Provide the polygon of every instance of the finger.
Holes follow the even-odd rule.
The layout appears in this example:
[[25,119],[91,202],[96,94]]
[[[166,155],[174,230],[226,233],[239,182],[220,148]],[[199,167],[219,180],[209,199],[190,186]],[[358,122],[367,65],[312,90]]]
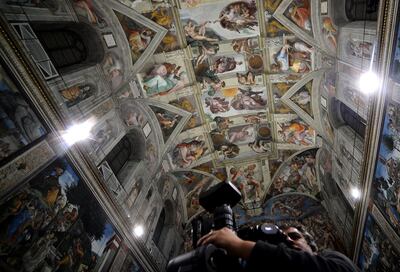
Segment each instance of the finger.
[[206,236],[204,236],[200,238],[197,242],[197,246],[202,245],[204,240],[206,239]]
[[214,232],[211,230],[210,232],[202,237],[198,240],[197,245],[202,245],[207,243],[207,241],[212,234]]
[[206,236],[204,240],[202,241],[200,245],[204,245],[212,243],[214,240],[214,236],[212,235],[208,235],[210,236]]

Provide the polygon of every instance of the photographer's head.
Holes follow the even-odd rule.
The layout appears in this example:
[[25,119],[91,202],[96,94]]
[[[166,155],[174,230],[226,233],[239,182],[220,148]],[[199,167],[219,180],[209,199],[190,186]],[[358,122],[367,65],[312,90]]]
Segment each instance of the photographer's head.
[[287,241],[288,241],[290,246],[295,249],[307,252],[311,254],[315,254],[318,249],[312,235],[306,231],[304,227],[300,226],[295,226],[285,225],[280,227],[280,228],[287,237]]

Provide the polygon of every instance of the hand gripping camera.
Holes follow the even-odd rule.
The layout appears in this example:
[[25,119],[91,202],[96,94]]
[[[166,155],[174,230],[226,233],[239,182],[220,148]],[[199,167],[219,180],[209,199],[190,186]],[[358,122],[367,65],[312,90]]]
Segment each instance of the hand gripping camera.
[[[167,266],[167,272],[210,272],[231,271],[229,272],[244,271],[244,266],[240,259],[228,255],[226,251],[211,244],[207,244],[199,247],[192,251],[176,257],[170,260]],[[221,182],[211,188],[207,191],[202,192],[199,197],[200,205],[208,212],[213,214],[213,224],[212,228],[216,230],[227,227],[235,231],[236,227],[232,209],[241,199],[241,195],[237,188],[230,182]],[[253,241],[262,240],[267,241],[274,244],[278,244],[286,241],[286,237],[276,225],[266,224],[254,226],[240,229],[237,233],[240,238]],[[205,230],[200,228],[200,230],[196,227],[194,233],[193,245],[196,245],[199,231],[203,234],[207,233],[210,229]]]

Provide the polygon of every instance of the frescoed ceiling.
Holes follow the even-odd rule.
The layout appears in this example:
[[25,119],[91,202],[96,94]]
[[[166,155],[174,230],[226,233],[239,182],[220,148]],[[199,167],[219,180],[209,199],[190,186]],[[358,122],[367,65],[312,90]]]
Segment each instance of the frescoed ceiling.
[[[192,207],[199,204],[192,199],[205,189],[205,179],[212,177],[215,182],[228,179],[242,192],[241,207],[250,214],[259,213],[266,199],[280,194],[298,192],[313,196],[318,194],[319,188],[315,173],[315,160],[318,134],[331,143],[325,129],[328,119],[322,120],[324,110],[320,109],[320,89],[325,87],[326,74],[334,68],[334,59],[337,43],[335,20],[329,16],[330,12],[321,12],[319,2],[306,0],[260,1],[208,1],[194,0],[165,2],[120,0],[120,2],[151,20],[168,32],[160,39],[155,52],[140,69],[133,69],[135,75],[133,79],[142,98],[148,100],[160,126],[166,152],[162,160],[181,185],[187,200],[187,220],[198,211]],[[149,31],[119,17],[134,60],[138,50],[145,53],[150,46],[154,31]],[[183,118],[171,108],[188,113],[190,117],[183,127],[178,128],[178,124]],[[291,159],[291,155],[304,149],[308,150]]]
[[[109,104],[113,111],[104,116],[92,132],[94,136],[91,154],[97,165],[123,136],[125,131],[134,136],[143,131],[145,138],[138,149],[146,153],[144,162],[134,163],[134,174],[145,180],[154,178],[153,171],[181,185],[180,193],[185,203],[183,215],[186,222],[201,211],[198,202],[199,193],[217,182],[229,180],[242,192],[241,210],[250,217],[262,214],[268,200],[286,194],[302,194],[319,201],[321,187],[316,174],[316,157],[322,142],[333,144],[334,135],[326,104],[326,97],[335,93],[336,54],[338,31],[331,7],[321,9],[321,1],[301,0],[188,0],[154,1],[114,0],[110,1],[71,1],[79,21],[92,27],[104,39],[97,44],[104,52],[104,58],[96,67],[85,72],[92,74],[89,86],[81,75],[74,75],[67,84],[69,88],[58,91],[58,86],[53,86],[66,117],[75,118],[80,111],[85,116],[98,113]],[[83,97],[75,98],[67,95],[76,87],[90,89]],[[131,192],[133,184],[128,178],[122,185]],[[325,105],[321,100],[324,95]]]

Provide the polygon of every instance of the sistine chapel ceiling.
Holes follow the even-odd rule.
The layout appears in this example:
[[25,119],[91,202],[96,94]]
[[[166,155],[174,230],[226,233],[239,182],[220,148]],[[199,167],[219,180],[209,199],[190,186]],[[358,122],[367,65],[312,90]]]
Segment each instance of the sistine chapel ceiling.
[[[65,118],[71,122],[93,119],[97,121],[91,132],[91,138],[84,143],[84,148],[105,178],[105,182],[125,211],[136,210],[147,224],[154,223],[156,214],[144,205],[138,208],[135,203],[145,191],[147,197],[151,188],[159,188],[161,200],[171,194],[174,201],[178,202],[175,217],[177,225],[186,224],[202,212],[198,199],[200,192],[221,181],[230,181],[241,191],[242,199],[235,209],[239,224],[267,219],[274,222],[296,220],[313,227],[321,245],[327,246],[333,241],[331,219],[343,228],[341,233],[350,234],[352,226],[344,226],[343,214],[355,207],[353,200],[346,194],[348,187],[357,178],[362,155],[362,141],[353,131],[339,128],[331,100],[336,97],[365,120],[368,101],[363,100],[351,81],[363,66],[363,60],[372,58],[374,31],[366,32],[363,26],[349,24],[339,32],[339,25],[347,24],[335,9],[333,1],[295,0],[245,0],[241,1],[181,0],[161,1],[139,0],[100,1],[77,0],[73,1],[33,1],[29,6],[9,0],[4,6],[6,14],[34,14],[28,17],[30,25],[14,23],[13,27],[27,50],[37,59],[31,40],[43,43],[45,29],[54,29],[39,19],[45,16],[58,22],[82,24],[80,30],[91,42],[87,45],[94,62],[84,67],[75,66],[70,70],[55,69],[52,63],[36,61],[36,65],[51,90],[51,95]],[[113,173],[108,158],[111,151],[126,134],[133,140],[132,159],[117,173]],[[325,229],[330,234],[316,232],[315,226]],[[331,176],[340,178],[337,187]],[[327,215],[331,207],[336,213]],[[337,211],[344,206],[344,213]]]

